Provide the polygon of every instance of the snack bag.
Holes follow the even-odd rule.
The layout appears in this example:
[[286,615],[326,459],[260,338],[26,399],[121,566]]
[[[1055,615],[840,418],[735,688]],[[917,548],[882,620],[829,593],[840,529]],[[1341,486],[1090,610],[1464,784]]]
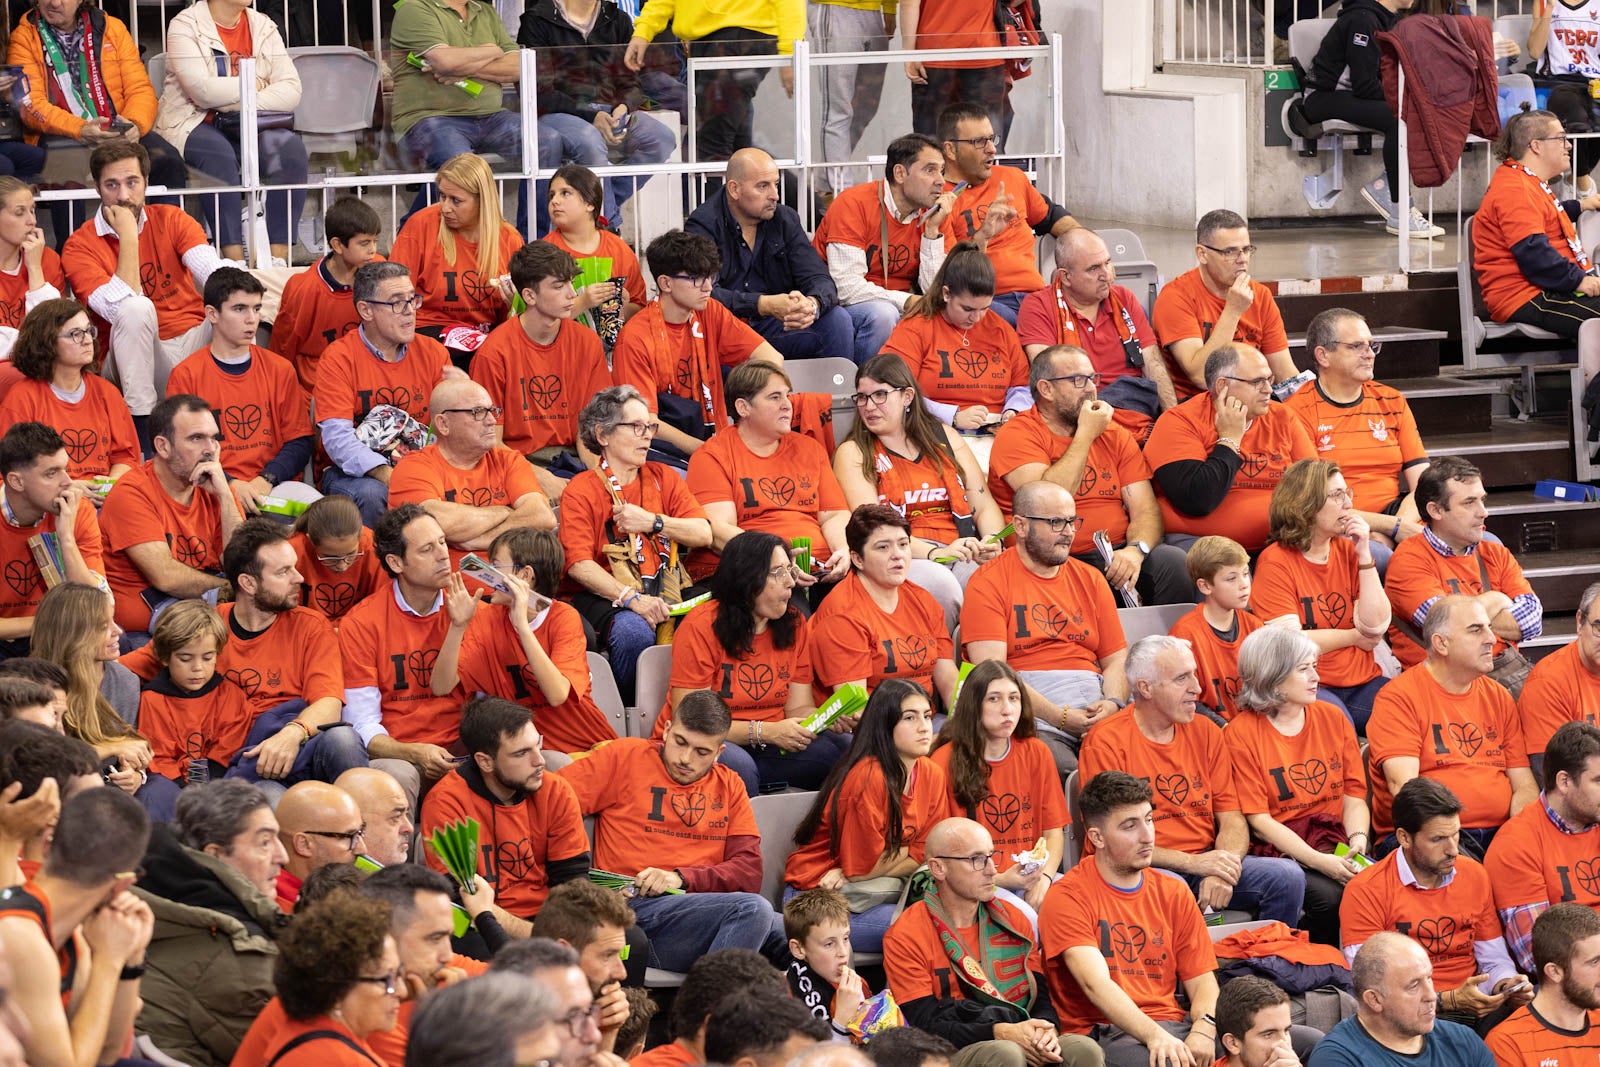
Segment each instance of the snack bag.
[[888,987],[865,1000],[852,1018],[846,1022],[846,1028],[854,1040],[863,1043],[869,1043],[872,1037],[887,1030],[905,1026],[905,1018]]

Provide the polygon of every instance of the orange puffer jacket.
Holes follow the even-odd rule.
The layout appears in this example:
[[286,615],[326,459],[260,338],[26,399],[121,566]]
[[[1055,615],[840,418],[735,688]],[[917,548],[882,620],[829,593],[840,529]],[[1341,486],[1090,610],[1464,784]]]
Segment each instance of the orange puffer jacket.
[[[86,8],[98,47],[95,51],[109,97],[117,114],[135,124],[141,135],[149,133],[157,114],[158,99],[135,44],[123,22],[95,8]],[[55,83],[45,63],[37,8],[27,11],[11,35],[7,63],[21,66],[29,81],[30,93],[21,111],[29,143],[36,143],[40,133],[80,139],[85,120],[57,102],[51,91]]]

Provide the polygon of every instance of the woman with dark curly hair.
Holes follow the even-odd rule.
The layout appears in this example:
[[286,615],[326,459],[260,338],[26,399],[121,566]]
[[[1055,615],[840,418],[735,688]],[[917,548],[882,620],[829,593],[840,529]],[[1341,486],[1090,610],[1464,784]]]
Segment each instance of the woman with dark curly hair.
[[[96,331],[82,305],[71,299],[51,299],[37,306],[23,320],[9,360],[24,379],[9,389],[0,405],[0,427],[24,421],[40,421],[58,430],[67,445],[70,474],[85,485],[94,477],[116,478],[141,461],[139,441],[130,411],[120,392],[97,373]],[[103,492],[92,497],[97,505],[103,498]]]
[[[237,1067],[384,1067],[365,1041],[369,1034],[391,1030],[396,1024],[405,983],[396,942],[389,933],[390,907],[355,891],[341,888],[299,913],[277,941],[279,955],[273,975],[277,995],[251,1029],[279,1024],[258,1058],[234,1059]],[[241,1056],[257,1045],[248,1033],[241,1047]]]
[[817,887],[841,891],[851,903],[851,940],[854,951],[878,953],[901,892],[901,884],[924,861],[928,831],[951,814],[944,771],[927,757],[933,740],[932,708],[928,693],[914,682],[893,678],[878,686],[865,708],[848,753],[835,765],[794,834],[795,847],[785,867],[786,895]]
[[738,772],[752,796],[765,791],[780,791],[785,784],[804,789],[817,789],[846,748],[849,739],[837,732],[811,733],[799,721],[814,712],[808,623],[790,600],[797,582],[787,543],[775,534],[749,530],[730,539],[709,582],[714,598],[690,611],[675,633],[668,699],[656,721],[654,737],[661,738],[680,700],[691,691],[705,689],[716,692],[730,708],[734,722],[719,761]]
[[[963,682],[954,710],[937,737],[932,758],[948,775],[951,812],[977,821],[989,830],[996,851],[997,887],[1036,913],[1061,863],[1068,812],[1053,754],[1036,735],[1029,693],[1013,669],[1000,660],[987,660],[977,665]],[[1032,850],[1043,841],[1045,854],[1027,874],[1012,856]]]

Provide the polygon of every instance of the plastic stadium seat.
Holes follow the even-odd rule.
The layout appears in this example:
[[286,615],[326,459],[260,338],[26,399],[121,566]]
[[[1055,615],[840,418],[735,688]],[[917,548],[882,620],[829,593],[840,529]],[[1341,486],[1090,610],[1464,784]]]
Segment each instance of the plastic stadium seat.
[[815,800],[817,793],[813,791],[797,791],[756,796],[749,799],[760,835],[763,866],[761,894],[781,910],[783,903],[784,875],[787,858],[794,849],[793,838],[795,831]]
[[1194,608],[1195,604],[1172,604],[1168,605],[1152,605],[1135,608],[1121,608],[1118,612],[1125,638],[1129,645],[1146,636],[1167,634],[1176,622]]
[[329,45],[295,47],[287,50],[303,85],[301,101],[295,112],[295,129],[302,134],[337,134],[364,130],[370,128],[380,81],[380,64],[370,54],[354,47]]
[[611,722],[618,738],[630,736],[630,718],[622,700],[608,661],[602,654],[591,651],[586,654],[591,675],[592,695],[596,704]]
[[648,737],[653,735],[656,720],[667,698],[669,687],[672,647],[668,645],[657,645],[646,649],[640,656],[636,667],[634,712],[632,719],[633,736]]

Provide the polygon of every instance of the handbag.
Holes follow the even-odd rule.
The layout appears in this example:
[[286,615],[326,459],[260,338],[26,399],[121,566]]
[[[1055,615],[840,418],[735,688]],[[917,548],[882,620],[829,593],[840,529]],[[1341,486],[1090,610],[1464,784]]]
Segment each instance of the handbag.
[[[657,573],[647,578],[643,575],[639,558],[641,553],[634,550],[634,538],[642,539],[649,535],[626,535],[621,542],[609,542],[601,549],[609,562],[613,576],[621,584],[645,594],[659,597],[670,605],[682,603],[684,591],[693,583],[680,559],[678,542],[671,542],[667,558],[661,561]],[[670,617],[656,627],[656,645],[668,645],[672,643],[676,620]],[[614,502],[620,504],[624,502],[614,477],[607,471],[602,473]],[[643,478],[646,472],[640,470],[638,477]]]
[[[242,120],[240,111],[211,111],[207,116],[219,133],[232,142],[239,142],[242,132]],[[294,122],[294,111],[258,111],[256,117],[257,131],[292,129]]]

